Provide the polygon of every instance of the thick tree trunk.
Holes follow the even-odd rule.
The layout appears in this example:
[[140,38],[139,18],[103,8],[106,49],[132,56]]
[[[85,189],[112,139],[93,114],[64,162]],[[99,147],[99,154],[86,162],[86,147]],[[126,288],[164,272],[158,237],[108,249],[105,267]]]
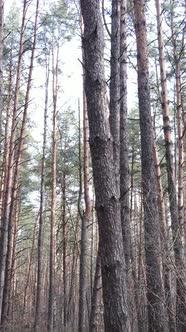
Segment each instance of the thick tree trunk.
[[166,324],[167,320],[164,305],[164,293],[160,267],[160,258],[161,253],[160,242],[160,236],[159,217],[157,213],[158,207],[157,200],[155,170],[155,166],[153,156],[153,135],[151,114],[149,80],[148,57],[146,28],[145,7],[145,0],[134,0],[135,29],[137,42],[137,55],[138,77],[138,93],[140,118],[141,140],[142,179],[142,180],[144,215],[144,229],[145,245],[146,267],[147,289],[148,313],[148,317],[149,331],[166,331]]
[[85,55],[85,83],[90,135],[90,143],[96,199],[96,208],[98,217],[101,258],[103,289],[105,331],[116,332],[129,331],[126,283],[125,261],[124,256],[121,222],[119,194],[115,174],[115,166],[113,150],[113,142],[111,137],[107,112],[106,85],[104,71],[104,47],[103,28],[101,20],[99,1],[88,0],[81,0],[81,6],[85,29],[83,39],[83,44]]

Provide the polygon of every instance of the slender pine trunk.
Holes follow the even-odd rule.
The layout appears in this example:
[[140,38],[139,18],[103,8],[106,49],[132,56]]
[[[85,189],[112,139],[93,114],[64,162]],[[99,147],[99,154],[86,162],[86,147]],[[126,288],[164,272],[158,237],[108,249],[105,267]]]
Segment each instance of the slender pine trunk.
[[145,247],[146,267],[147,289],[148,313],[148,317],[149,331],[167,331],[167,322],[166,311],[164,307],[164,290],[161,276],[160,259],[161,252],[160,243],[160,230],[159,217],[157,213],[158,208],[157,199],[157,194],[155,172],[155,166],[153,156],[153,133],[151,115],[150,90],[149,85],[148,51],[147,46],[146,20],[145,15],[145,0],[134,0],[135,29],[137,44],[137,55],[138,77],[138,93],[140,118],[141,140],[141,151],[142,173],[143,204],[144,210],[144,229]]
[[45,157],[46,152],[47,130],[47,124],[48,102],[48,96],[49,74],[49,59],[47,55],[45,55],[45,76],[46,74],[45,80],[46,78],[45,85],[45,98],[44,113],[43,136],[42,158],[41,163],[41,172],[40,195],[40,202],[39,221],[38,244],[38,251],[37,274],[37,285],[36,298],[35,321],[34,326],[35,332],[40,332],[41,316],[41,303],[42,285],[42,281],[43,271],[42,267],[43,251],[43,246],[44,226],[43,224],[44,220],[44,211],[45,203],[44,199],[45,189],[45,167],[46,155]]

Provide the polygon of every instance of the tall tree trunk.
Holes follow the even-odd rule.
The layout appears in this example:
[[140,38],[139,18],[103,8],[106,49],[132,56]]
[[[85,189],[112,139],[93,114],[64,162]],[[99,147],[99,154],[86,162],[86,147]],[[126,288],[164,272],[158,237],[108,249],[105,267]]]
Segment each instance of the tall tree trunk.
[[127,48],[126,31],[127,9],[127,4],[126,0],[121,0],[121,21],[120,25],[121,29],[120,34],[120,92],[120,185],[121,207],[121,219],[123,235],[125,254],[126,265],[127,271],[129,271],[130,265],[130,254],[131,244],[130,223],[129,192],[129,175],[128,152],[128,140],[127,117]]
[[38,18],[39,0],[37,0],[36,7],[34,27],[34,33],[32,50],[31,54],[28,78],[24,106],[23,115],[20,133],[18,146],[16,159],[15,162],[14,172],[12,178],[12,186],[10,194],[10,203],[8,217],[8,230],[7,253],[6,262],[5,279],[3,299],[3,307],[2,324],[8,312],[8,290],[11,286],[10,272],[11,272],[13,244],[13,235],[12,237],[14,227],[13,222],[14,224],[14,214],[16,202],[17,194],[18,182],[21,162],[22,152],[24,141],[24,136],[27,117],[28,108],[29,102],[29,97],[32,79],[32,76],[34,59],[36,43],[37,24]]
[[38,251],[37,274],[37,284],[36,301],[35,320],[35,324],[34,326],[35,332],[39,332],[40,330],[41,318],[41,304],[42,282],[42,267],[43,247],[43,243],[44,229],[43,225],[44,217],[44,208],[45,204],[44,200],[45,188],[45,161],[47,134],[47,124],[48,102],[48,97],[49,75],[49,60],[46,54],[45,57],[46,64],[45,73],[46,77],[45,86],[45,96],[44,115],[43,138],[42,156],[41,165],[41,173],[40,196],[40,202],[39,221],[38,244]]
[[170,256],[169,258],[170,253],[168,245],[168,240],[167,224],[166,217],[165,202],[162,183],[161,178],[161,172],[160,163],[158,155],[157,147],[155,139],[154,140],[154,156],[156,171],[157,184],[158,194],[159,216],[160,216],[160,227],[161,247],[161,251],[163,270],[164,286],[165,294],[165,298],[168,316],[169,318],[169,325],[170,331],[175,331],[175,325],[174,312],[173,305],[171,297],[171,291],[170,268]]
[[161,253],[160,242],[160,236],[159,217],[157,213],[158,208],[156,191],[155,166],[153,156],[153,133],[151,115],[149,80],[148,55],[145,10],[145,0],[134,0],[135,29],[137,42],[137,55],[138,77],[138,93],[140,118],[141,140],[142,181],[144,216],[144,229],[145,245],[146,267],[147,289],[148,313],[148,317],[149,331],[166,331],[166,324],[167,320],[164,305],[164,293],[160,268],[160,259],[159,257]]
[[130,320],[132,320],[134,325],[136,324],[135,319],[133,319],[136,315],[136,308],[135,294],[137,294],[134,288],[136,288],[136,284],[134,268],[134,262],[132,262],[132,254],[131,231],[130,209],[129,198],[129,172],[128,139],[128,131],[127,116],[128,112],[127,103],[127,0],[121,0],[120,3],[121,8],[120,11],[120,78],[120,190],[121,212],[121,219],[123,238],[125,256],[127,275],[127,281],[128,297],[130,309]]
[[[183,250],[181,234],[181,227],[180,221],[183,220],[183,206],[179,212],[178,209],[176,185],[174,174],[173,146],[172,139],[170,123],[169,114],[169,108],[168,95],[166,73],[165,63],[164,48],[162,26],[162,19],[160,13],[160,4],[159,0],[156,0],[157,18],[158,39],[159,53],[160,70],[161,84],[162,106],[163,117],[164,133],[165,144],[166,152],[166,158],[168,181],[168,188],[170,209],[172,228],[174,251],[175,256],[176,278],[176,300],[177,304],[176,313],[177,327],[181,332],[186,324],[186,307],[185,303],[186,299],[186,295],[184,283],[185,276],[184,273],[184,267]],[[181,205],[182,197],[182,192],[179,191],[180,195],[179,197]],[[181,159],[181,164],[183,161]]]
[[[85,327],[86,303],[86,283],[87,273],[86,269],[87,261],[87,227],[89,222],[91,209],[90,207],[89,184],[89,142],[88,144],[89,134],[88,122],[87,111],[87,103],[85,91],[85,71],[83,67],[83,170],[84,180],[83,178],[84,193],[85,211],[81,219],[82,224],[81,227],[81,242],[80,265],[80,291],[79,312],[80,316],[79,317],[79,332],[83,332]],[[81,29],[81,34],[83,37],[83,27],[82,16],[80,21]],[[82,48],[82,58],[84,64],[85,63],[83,45]],[[79,137],[81,138],[81,133],[79,133]],[[81,147],[81,141],[79,141],[80,147]],[[81,163],[81,160],[78,161]],[[80,127],[80,122],[79,125]],[[81,153],[81,148],[80,152]]]
[[54,57],[54,41],[53,39],[52,52],[52,70],[53,76],[52,80],[53,92],[53,108],[52,131],[52,173],[51,196],[51,205],[50,228],[50,255],[49,262],[50,260],[49,267],[49,291],[48,314],[48,332],[54,332],[56,328],[56,123],[57,107],[58,85],[58,81],[59,49],[59,45],[57,45],[56,64]]
[[5,186],[2,199],[3,209],[2,207],[1,224],[1,230],[0,253],[0,318],[1,320],[4,288],[5,282],[6,258],[7,253],[8,231],[8,218],[9,214],[10,200],[12,180],[13,169],[14,155],[14,146],[15,134],[17,119],[17,107],[20,82],[21,68],[23,52],[24,34],[26,15],[27,6],[26,5],[26,0],[24,0],[21,26],[20,33],[20,37],[18,57],[18,61],[16,73],[16,78],[14,98],[12,121],[10,137],[8,159],[7,174]]
[[115,167],[116,179],[119,191],[120,183],[120,106],[119,102],[120,98],[120,9],[121,11],[120,4],[120,0],[112,0],[111,31],[111,58],[110,63],[111,61],[110,85],[110,129],[113,140],[113,148]]
[[[63,233],[62,238],[63,243],[62,247],[63,263],[63,307],[64,305],[63,312],[63,322],[64,328],[66,328],[67,322],[67,291],[66,293],[67,285],[66,266],[66,249],[67,243],[66,224],[66,182],[65,163],[65,156],[64,158],[64,168],[62,178],[62,235]],[[65,148],[64,150],[64,156],[65,154]]]
[[[81,132],[80,109],[80,105],[78,100],[79,114],[79,187],[79,191],[78,208],[81,221],[81,236],[80,257],[80,266],[79,287],[79,322],[78,331],[81,332],[85,332],[86,320],[86,282],[87,274],[86,267],[87,245],[87,223],[88,221],[86,213],[87,212],[83,213],[81,211],[81,207],[82,185],[82,171],[81,150]],[[86,199],[90,198],[86,196],[87,182],[84,187],[86,193],[85,195]],[[85,181],[87,175],[85,169],[84,180]],[[86,160],[86,164],[84,160],[84,166],[85,168],[87,162]],[[83,97],[85,98],[85,95]]]
[[81,219],[81,238],[80,257],[80,267],[79,286],[79,323],[78,332],[85,332],[86,330],[86,275],[87,277],[86,267],[87,245],[87,221],[86,216],[84,213]]
[[110,133],[109,122],[107,116],[107,110],[106,87],[104,71],[104,46],[103,29],[100,12],[100,4],[99,0],[94,1],[90,0],[81,0],[81,8],[85,27],[83,39],[83,44],[85,55],[85,85],[86,93],[90,135],[90,145],[92,160],[94,181],[96,198],[96,208],[98,217],[101,258],[103,289],[104,314],[105,330],[111,332],[116,332],[129,331],[128,311],[127,300],[125,263],[123,245],[121,222],[119,194],[115,173],[115,165],[113,149],[113,141]]
[[2,130],[2,124],[3,106],[3,39],[4,21],[4,0],[0,0],[0,155],[1,153]]

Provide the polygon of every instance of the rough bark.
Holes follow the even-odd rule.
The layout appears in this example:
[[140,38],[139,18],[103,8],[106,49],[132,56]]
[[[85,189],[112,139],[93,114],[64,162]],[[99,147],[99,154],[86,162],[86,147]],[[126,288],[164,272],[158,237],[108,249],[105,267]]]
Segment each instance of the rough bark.
[[113,150],[113,143],[108,121],[107,112],[106,85],[104,71],[104,47],[103,28],[101,20],[99,1],[87,0],[81,0],[81,8],[85,27],[83,39],[83,44],[85,55],[85,85],[87,100],[90,136],[90,143],[96,199],[96,207],[98,219],[101,258],[103,289],[105,331],[114,332],[129,331],[128,311],[127,302],[125,262],[124,255],[122,235],[120,209],[119,194],[115,174],[115,166]]
[[145,246],[146,268],[147,290],[148,312],[148,319],[149,331],[166,331],[166,325],[167,319],[164,304],[164,294],[160,268],[160,261],[159,257],[161,253],[160,240],[159,217],[157,213],[158,207],[157,200],[155,172],[155,167],[153,157],[153,135],[151,115],[149,79],[148,56],[145,10],[145,0],[134,0],[135,29],[137,42],[137,55],[138,77],[138,92],[140,119],[141,141],[142,182],[144,215],[144,230]]

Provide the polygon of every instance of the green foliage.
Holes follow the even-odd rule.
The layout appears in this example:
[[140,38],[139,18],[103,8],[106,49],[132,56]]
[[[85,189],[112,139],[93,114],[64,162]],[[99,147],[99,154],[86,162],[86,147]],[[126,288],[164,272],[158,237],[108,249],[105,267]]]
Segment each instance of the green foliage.
[[[48,40],[48,41],[51,40],[51,35],[55,42],[65,43],[63,42],[66,41],[64,40],[69,41],[74,33],[75,27],[74,21],[75,16],[75,12],[62,0],[61,0],[49,6],[49,8],[40,18],[40,23],[43,28],[43,29],[45,36]],[[39,36],[40,40],[44,39],[43,38],[42,31]]]

